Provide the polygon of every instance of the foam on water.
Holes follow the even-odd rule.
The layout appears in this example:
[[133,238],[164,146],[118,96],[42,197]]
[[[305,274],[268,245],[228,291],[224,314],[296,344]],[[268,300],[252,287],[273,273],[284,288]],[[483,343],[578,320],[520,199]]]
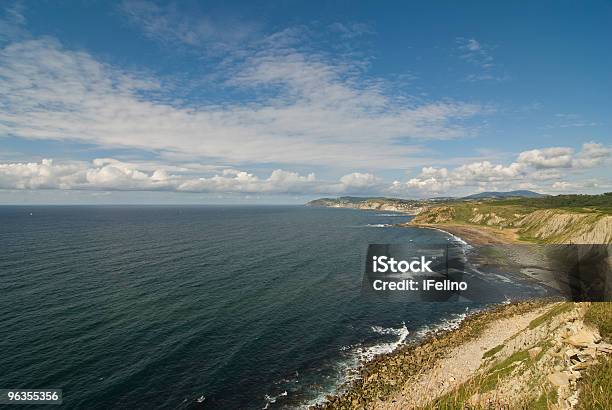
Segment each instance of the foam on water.
[[402,322],[400,327],[393,327],[371,326],[371,331],[386,338],[389,336],[397,336],[396,341],[385,341],[369,346],[364,346],[360,344],[341,347],[341,354],[344,358],[338,362],[339,376],[333,385],[324,392],[322,392],[314,399],[298,407],[306,409],[314,405],[323,403],[328,395],[338,393],[337,388],[340,386],[359,378],[359,368],[366,363],[370,361],[378,355],[391,353],[399,347],[404,344],[409,334],[409,332],[404,322]]
[[471,313],[474,313],[478,311],[478,309],[472,309],[470,313],[469,307],[464,312],[450,315],[449,317],[437,323],[432,324],[423,326],[415,332],[416,340],[420,340],[428,336],[428,335],[437,333],[443,331],[449,331],[457,329],[461,324],[468,316]]

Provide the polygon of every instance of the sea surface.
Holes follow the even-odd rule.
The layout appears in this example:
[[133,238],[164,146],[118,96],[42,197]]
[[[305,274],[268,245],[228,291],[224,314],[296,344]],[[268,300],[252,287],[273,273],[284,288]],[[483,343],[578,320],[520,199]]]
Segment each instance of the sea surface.
[[[318,402],[352,377],[359,362],[424,336],[428,331],[456,325],[468,312],[483,306],[473,303],[409,303],[399,298],[366,297],[361,290],[367,244],[416,242],[425,245],[457,240],[438,230],[393,227],[412,218],[408,216],[384,212],[290,206],[0,206],[0,388],[63,388],[64,408],[190,408],[233,409],[294,408]],[[491,287],[506,286],[508,297],[527,297],[540,294],[543,289],[515,278],[491,278]]]

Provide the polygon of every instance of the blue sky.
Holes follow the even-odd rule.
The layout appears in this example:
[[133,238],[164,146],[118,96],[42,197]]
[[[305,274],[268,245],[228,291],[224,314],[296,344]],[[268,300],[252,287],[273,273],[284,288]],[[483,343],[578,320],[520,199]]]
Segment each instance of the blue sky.
[[298,2],[160,2],[122,1],[6,2],[0,18],[0,203],[299,203],[314,197],[342,195],[382,195],[412,198],[465,194],[486,190],[530,189],[547,193],[594,193],[610,191],[612,92],[612,4],[608,2],[468,2],[388,2]]

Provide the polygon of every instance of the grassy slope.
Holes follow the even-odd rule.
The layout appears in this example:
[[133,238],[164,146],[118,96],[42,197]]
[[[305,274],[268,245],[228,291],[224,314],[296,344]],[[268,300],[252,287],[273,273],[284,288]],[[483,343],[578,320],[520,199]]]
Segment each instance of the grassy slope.
[[[447,201],[430,208],[415,218],[414,223],[448,223],[498,227],[517,230],[521,240],[531,242],[563,242],[574,235],[580,235],[586,227],[593,226],[600,220],[612,214],[612,193],[598,195],[568,195],[540,198],[516,198],[497,200],[463,201]],[[574,215],[575,222],[568,224],[565,230],[543,240],[538,232],[547,219],[554,215]],[[524,218],[529,215],[536,216],[532,218]],[[546,211],[544,214],[536,211]]]
[[362,408],[380,399],[386,400],[401,388],[413,376],[431,369],[436,361],[446,356],[449,350],[453,347],[478,337],[493,322],[528,312],[546,305],[545,301],[529,301],[500,306],[468,317],[459,328],[453,330],[432,335],[426,340],[416,345],[406,345],[394,352],[367,363],[360,371],[360,377],[348,385],[345,393],[335,397],[330,397],[331,401],[312,407],[316,409],[334,410]]
[[[426,410],[442,409],[453,410],[467,408],[471,409],[504,408],[508,404],[502,403],[490,403],[491,406],[479,406],[469,402],[474,395],[483,394],[494,390],[503,379],[511,377],[513,373],[521,373],[532,368],[542,355],[552,345],[544,343],[539,345],[542,349],[541,353],[532,361],[527,350],[519,350],[490,367],[487,371],[473,377],[446,394],[436,399],[426,406]],[[541,394],[530,398],[524,398],[528,401],[522,404],[524,408],[535,409],[548,409],[552,403],[557,401],[557,391],[548,385],[541,389],[534,386],[533,392],[540,390]],[[572,309],[573,303],[565,302],[554,307],[529,323],[529,329],[533,329]],[[483,353],[483,359],[492,359],[495,354],[504,348],[503,344]]]
[[[607,356],[597,364],[590,367],[584,374],[580,384],[580,391],[579,402],[577,408],[582,409],[612,409],[612,357]],[[589,308],[585,316],[585,320],[598,328],[603,339],[608,342],[612,342],[612,302],[603,302],[599,303],[593,303]]]

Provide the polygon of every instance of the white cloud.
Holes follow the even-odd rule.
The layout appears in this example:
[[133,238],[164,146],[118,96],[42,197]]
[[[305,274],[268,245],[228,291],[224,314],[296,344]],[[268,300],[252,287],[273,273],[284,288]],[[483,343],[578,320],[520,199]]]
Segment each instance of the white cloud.
[[489,51],[490,47],[485,46],[474,38],[457,37],[456,40],[459,49],[461,53],[461,57],[467,61],[482,68],[487,69],[493,67],[494,63],[493,62],[494,60]]
[[71,162],[57,163],[49,159],[34,163],[0,163],[0,189],[119,190],[233,193],[258,194],[338,194],[427,196],[437,194],[448,195],[488,190],[532,189],[544,192],[581,192],[604,189],[610,186],[610,180],[594,178],[580,180],[572,179],[573,174],[579,175],[588,167],[604,166],[611,155],[611,149],[599,143],[585,143],[577,155],[565,146],[526,151],[519,154],[516,161],[506,165],[493,163],[489,161],[476,161],[450,169],[442,167],[423,167],[418,175],[404,182],[394,181],[390,184],[371,173],[354,172],[344,175],[335,181],[318,180],[313,172],[305,175],[281,169],[274,170],[266,177],[261,177],[251,172],[233,168],[221,169],[200,164],[187,164],[183,167],[151,162],[126,162],[111,158],[99,158],[89,162]]
[[54,164],[52,160],[45,159],[38,163],[10,163],[0,164],[0,188],[5,189],[66,189],[79,183],[85,182],[85,174],[83,168],[78,164]]
[[475,73],[471,73],[465,76],[465,81],[471,82],[484,81],[495,81],[500,82],[510,80],[510,76],[501,70],[500,64],[495,63],[492,52],[495,47],[490,46],[482,43],[473,38],[457,37],[456,42],[458,45],[459,57],[474,67],[478,71]]
[[577,168],[590,168],[602,165],[603,164],[612,157],[612,147],[607,147],[598,143],[591,142],[583,144],[582,149],[573,162],[573,166]]
[[378,179],[375,175],[368,173],[363,173],[355,172],[342,176],[340,179],[341,184],[348,189],[361,189],[370,188],[381,182],[379,177]]
[[257,25],[250,22],[218,17],[213,19],[206,15],[182,13],[179,9],[180,3],[173,3],[162,5],[144,0],[125,0],[119,4],[119,9],[129,22],[140,30],[148,37],[167,44],[184,44],[190,46],[217,49],[222,49],[247,39],[259,30]]
[[570,178],[573,173],[579,173],[586,168],[592,168],[603,165],[612,155],[612,149],[601,144],[591,142],[583,144],[581,151],[576,154],[573,149],[566,147],[556,147],[537,149],[521,152],[515,161],[507,165],[490,163],[490,161],[480,161],[462,165],[451,170],[446,168],[424,167],[418,175],[403,183],[396,180],[389,188],[389,192],[406,193],[416,190],[425,193],[447,193],[459,189],[483,190],[520,189],[540,189],[554,191],[566,191],[571,188],[580,191],[605,185],[598,182],[589,184],[578,182],[558,181],[559,178]]
[[465,48],[472,52],[481,50],[482,48],[479,42],[472,38],[473,39],[468,39],[465,44]]
[[572,159],[574,150],[570,148],[558,147],[550,147],[552,148],[538,149],[522,152],[518,157],[517,161],[534,167],[538,169],[553,168],[568,168],[572,166]]
[[57,41],[47,38],[13,42],[0,51],[0,133],[23,138],[78,141],[105,147],[132,148],[155,152],[160,155],[176,154],[211,163],[268,163],[321,165],[351,167],[357,160],[369,168],[400,168],[417,148],[406,144],[396,145],[397,140],[449,139],[471,134],[471,130],[462,125],[463,120],[483,112],[477,105],[448,101],[417,104],[388,96],[376,82],[360,81],[362,75],[349,64],[332,61],[325,56],[302,52],[294,48],[252,50],[225,68],[227,87],[237,87],[247,93],[253,92],[256,99],[246,103],[231,101],[218,105],[178,106],[164,100],[167,90],[157,79],[123,71],[98,61],[86,52],[66,50]]
[[250,172],[233,169],[226,169],[210,176],[193,176],[191,171],[173,173],[163,168],[151,169],[149,164],[140,165],[132,163],[127,163],[111,158],[102,158],[87,162],[57,163],[50,159],[45,159],[40,162],[28,163],[0,163],[0,189],[44,189],[124,191],[129,190],[148,191],[201,192],[271,194],[311,194],[328,193],[335,194],[373,187],[381,180],[371,174],[355,173],[343,176],[339,181],[318,181],[314,173],[304,175],[280,169],[273,170],[267,178],[261,178]]
[[518,162],[532,166],[537,169],[560,168],[591,168],[600,165],[612,155],[612,149],[603,145],[598,143],[591,142],[583,144],[581,151],[576,156],[572,148],[562,147],[554,147],[542,149],[538,149],[522,152],[517,159]]

